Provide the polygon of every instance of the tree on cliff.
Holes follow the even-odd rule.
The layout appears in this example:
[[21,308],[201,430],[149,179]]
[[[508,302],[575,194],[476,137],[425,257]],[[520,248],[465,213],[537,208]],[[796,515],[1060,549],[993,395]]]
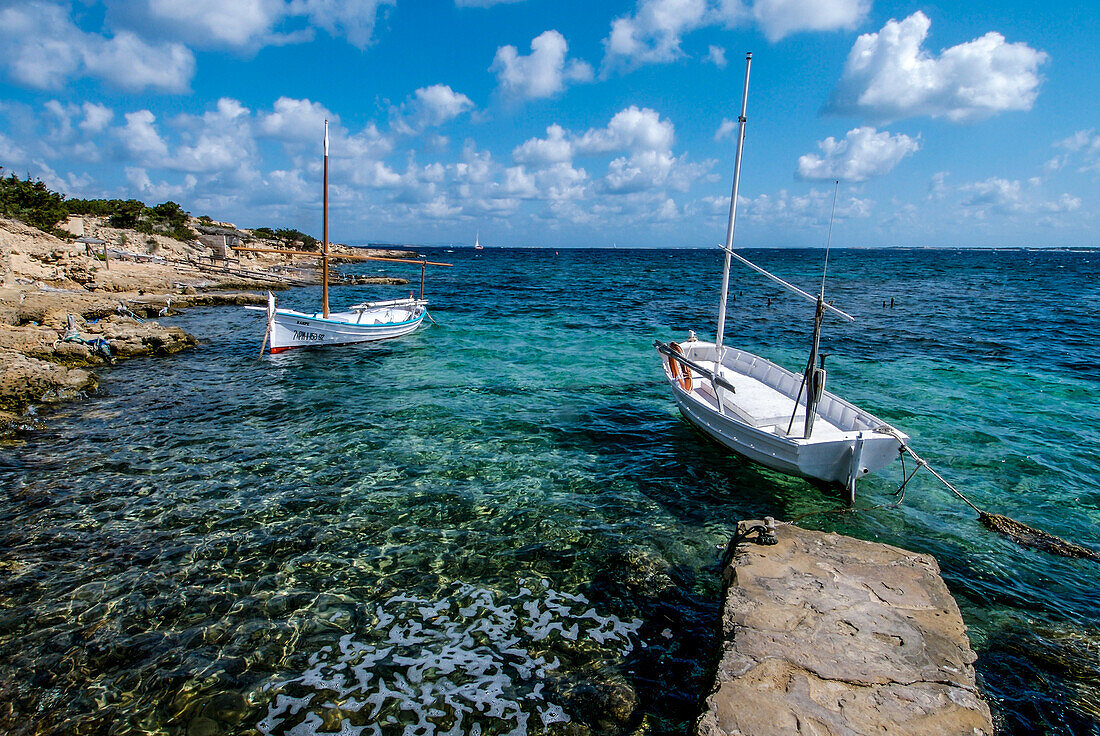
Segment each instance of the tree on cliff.
[[[54,233],[56,224],[66,218],[68,213],[63,203],[64,195],[51,191],[41,180],[19,179],[14,173],[6,178],[0,177],[0,215],[23,221],[44,231]],[[0,166],[0,175],[3,170]]]
[[72,199],[65,202],[69,213],[93,215],[108,218],[108,224],[112,227],[123,229],[132,229],[145,234],[162,234],[183,241],[194,240],[198,235],[188,226],[189,214],[177,203],[170,201],[149,207],[139,200]]
[[282,228],[274,231],[274,235],[283,240],[292,246],[296,244],[303,250],[317,250],[319,242],[316,238],[295,229]]

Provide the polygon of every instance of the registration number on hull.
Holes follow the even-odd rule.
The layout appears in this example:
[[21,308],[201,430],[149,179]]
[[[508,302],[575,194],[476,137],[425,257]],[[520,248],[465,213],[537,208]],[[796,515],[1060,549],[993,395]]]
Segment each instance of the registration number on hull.
[[301,330],[293,330],[293,338],[295,341],[306,342],[318,342],[323,341],[325,337],[325,333],[313,332]]

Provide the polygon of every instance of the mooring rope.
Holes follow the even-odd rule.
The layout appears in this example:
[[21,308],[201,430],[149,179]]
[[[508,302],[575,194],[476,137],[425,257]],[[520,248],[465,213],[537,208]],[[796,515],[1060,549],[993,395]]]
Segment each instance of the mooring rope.
[[[1068,541],[1005,516],[984,511],[975,504],[916,453],[892,427],[882,426],[874,431],[895,437],[899,443],[899,452],[902,464],[902,480],[895,494],[895,502],[863,507],[848,507],[813,511],[801,514],[785,521],[770,521],[772,526],[784,526],[793,525],[809,517],[836,514],[854,514],[876,510],[900,507],[904,500],[907,485],[921,468],[926,469],[956,496],[977,513],[980,521],[986,528],[1006,536],[1018,545],[1070,558],[1087,559],[1100,563],[1100,552]],[[725,566],[732,558],[736,545],[747,538],[749,532],[760,531],[756,526],[743,533],[736,533],[727,545],[723,560]],[[911,473],[905,470],[905,454],[913,458],[916,464]]]
[[919,469],[925,468],[950,491],[978,514],[978,518],[985,527],[1006,536],[1019,545],[1066,557],[1088,559],[1100,562],[1100,552],[1068,541],[1005,516],[984,511],[975,504],[916,453],[896,430],[888,426],[875,428],[874,431],[894,437],[900,444],[899,450],[903,463],[905,454],[911,455],[916,464],[913,473],[903,480],[901,491]]
[[894,428],[885,425],[875,428],[875,432],[888,435],[894,437],[900,444],[899,451],[904,459],[905,454],[910,455],[917,464],[917,468],[914,473],[922,467],[926,469],[955,495],[979,514],[985,513],[927,463],[924,459],[920,457]]

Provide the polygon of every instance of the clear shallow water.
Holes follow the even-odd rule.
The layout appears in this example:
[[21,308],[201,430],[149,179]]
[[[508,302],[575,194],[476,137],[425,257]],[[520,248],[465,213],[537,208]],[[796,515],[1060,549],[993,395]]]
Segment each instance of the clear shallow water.
[[[677,417],[651,341],[713,331],[720,253],[712,251],[488,251],[445,254],[457,267],[435,272],[428,285],[438,325],[382,346],[255,357],[263,329],[258,314],[230,308],[191,311],[172,320],[204,339],[200,349],[170,358],[133,361],[105,373],[99,395],[51,412],[47,427],[0,451],[0,731],[14,733],[372,733],[631,733],[689,733],[713,668],[720,599],[715,550],[737,519],[770,514],[783,518],[840,505],[838,495],[723,455]],[[1100,254],[1044,252],[833,251],[830,296],[860,319],[853,325],[828,323],[829,387],[911,433],[915,447],[982,506],[1100,548],[1099,410]],[[1100,734],[1100,566],[1025,551],[981,528],[947,492],[925,479],[912,486],[902,509],[810,518],[802,523],[934,553],[970,627],[980,677],[1005,733]],[[797,368],[803,359],[812,305],[789,300],[753,274],[737,272],[729,340]],[[757,261],[806,286],[814,283],[820,251],[756,253]],[[861,504],[887,502],[901,472],[898,466],[861,482]],[[334,303],[397,295],[397,290],[359,287],[338,290]],[[310,308],[317,294],[303,289],[281,297],[288,307]]]

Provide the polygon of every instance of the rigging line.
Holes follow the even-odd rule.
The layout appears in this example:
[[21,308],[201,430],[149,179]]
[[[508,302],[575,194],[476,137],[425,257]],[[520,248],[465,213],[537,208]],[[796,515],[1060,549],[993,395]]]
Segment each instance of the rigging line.
[[[794,402],[794,406],[787,430],[787,435],[791,432],[803,392],[806,388],[807,381],[813,370],[817,351],[817,340],[820,333],[820,320],[823,316],[823,307],[828,306],[824,302],[825,285],[833,225],[839,184],[839,180],[835,180],[834,195],[827,236],[825,259],[819,296],[817,301],[818,307],[815,314],[814,337],[814,346],[811,350],[806,371],[803,375],[798,394]],[[808,423],[811,405],[810,394],[807,392],[806,407]]]
[[828,265],[829,253],[831,242],[831,236],[832,232],[839,185],[839,180],[835,180],[834,194],[827,237],[825,260],[823,271],[820,293],[822,301],[824,298],[825,282]]
[[776,522],[777,525],[794,525],[807,517],[852,514],[879,510],[900,508],[904,503],[907,486],[922,466],[918,464],[912,471],[907,474],[904,465],[905,450],[899,450],[902,460],[902,480],[897,490],[893,494],[896,501],[863,507],[848,507],[811,511],[792,517],[789,521]]
[[855,514],[879,510],[900,508],[904,503],[905,497],[905,486],[903,485],[898,493],[895,493],[896,501],[863,507],[846,507],[813,511],[797,515],[786,521],[775,521],[776,526],[782,526],[795,525],[804,519],[816,516],[823,516]]

